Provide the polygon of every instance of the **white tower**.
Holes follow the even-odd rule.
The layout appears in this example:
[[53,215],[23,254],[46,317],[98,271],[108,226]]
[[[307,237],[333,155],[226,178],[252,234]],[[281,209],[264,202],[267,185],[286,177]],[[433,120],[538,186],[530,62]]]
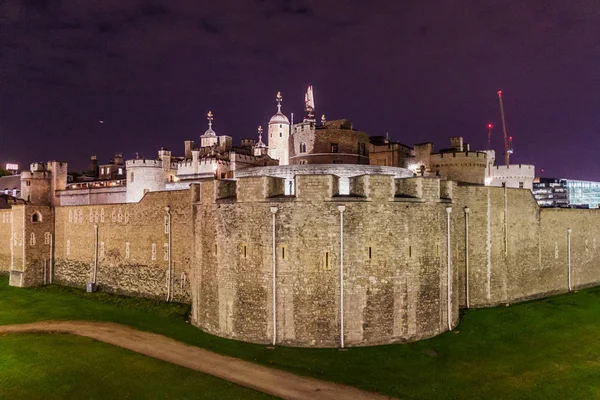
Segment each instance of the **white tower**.
[[277,104],[277,113],[273,115],[269,122],[268,135],[268,153],[271,158],[279,160],[279,165],[289,165],[289,142],[290,124],[288,119],[285,115],[281,113],[281,107],[282,97],[279,91],[276,98]]

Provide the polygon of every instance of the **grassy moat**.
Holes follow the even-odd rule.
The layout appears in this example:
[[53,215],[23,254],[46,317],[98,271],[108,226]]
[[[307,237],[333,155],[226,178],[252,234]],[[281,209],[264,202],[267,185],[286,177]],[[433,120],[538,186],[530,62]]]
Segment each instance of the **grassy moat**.
[[[405,399],[471,398],[518,399],[580,399],[600,398],[600,287],[511,306],[465,312],[457,329],[429,340],[409,344],[359,348],[343,352],[331,349],[268,348],[207,335],[185,321],[189,306],[101,293],[89,294],[77,289],[56,286],[28,289],[9,288],[7,276],[0,276],[0,325],[47,320],[87,320],[116,322],[160,334],[219,353],[325,380],[329,380]],[[22,399],[49,398],[270,398],[208,376],[88,339],[66,335],[16,335],[0,337],[0,398]]]

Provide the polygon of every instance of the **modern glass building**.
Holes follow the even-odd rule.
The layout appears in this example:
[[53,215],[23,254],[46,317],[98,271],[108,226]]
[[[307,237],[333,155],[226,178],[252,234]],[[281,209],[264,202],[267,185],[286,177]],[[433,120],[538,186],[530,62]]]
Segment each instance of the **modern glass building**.
[[566,185],[568,189],[570,206],[579,206],[583,207],[587,205],[590,208],[599,208],[600,202],[600,182],[574,180],[566,179]]
[[537,178],[534,180],[532,192],[538,204],[542,207],[569,207],[569,190],[567,186],[567,180],[563,179],[549,178]]

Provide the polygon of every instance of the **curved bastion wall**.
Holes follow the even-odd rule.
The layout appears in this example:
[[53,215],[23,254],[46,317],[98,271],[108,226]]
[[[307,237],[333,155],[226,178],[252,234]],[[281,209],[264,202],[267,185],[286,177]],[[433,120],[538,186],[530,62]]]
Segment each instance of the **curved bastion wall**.
[[[369,175],[350,178],[350,196],[338,196],[339,178],[332,175],[295,175],[296,196],[284,196],[284,179],[263,176],[240,178],[236,181],[207,181],[191,185],[195,231],[194,240],[196,272],[192,286],[192,322],[204,331],[220,336],[258,343],[300,346],[331,347],[341,345],[341,243],[343,237],[344,339],[346,345],[355,346],[411,341],[433,336],[445,331],[458,323],[457,271],[452,270],[448,293],[447,244],[448,237],[447,210],[453,183],[429,178],[412,178],[396,180],[391,176]],[[342,215],[339,208],[342,204],[345,208]]]
[[299,175],[307,174],[314,175],[324,175],[328,174],[338,176],[338,194],[347,196],[350,192],[350,178],[363,175],[389,175],[395,178],[404,178],[414,176],[413,172],[406,168],[383,166],[351,164],[305,164],[303,165],[294,165],[274,166],[250,168],[242,170],[235,171],[235,178],[266,176],[281,178],[285,178],[284,195],[291,195],[295,194],[295,185],[294,176]]

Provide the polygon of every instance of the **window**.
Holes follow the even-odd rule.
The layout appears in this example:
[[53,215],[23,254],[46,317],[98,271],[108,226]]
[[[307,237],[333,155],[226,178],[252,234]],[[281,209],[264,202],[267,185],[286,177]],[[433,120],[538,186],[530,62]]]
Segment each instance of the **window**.
[[122,175],[123,173],[123,169],[122,168],[118,168],[118,175]]
[[105,249],[104,242],[100,242],[99,251],[99,256],[100,258],[104,258],[105,254]]
[[372,247],[370,246],[368,247],[367,248],[367,259],[370,260],[373,258],[373,254]]
[[218,254],[218,245],[216,244],[215,243],[213,251],[213,255],[217,256]]
[[338,143],[331,143],[331,153],[337,153],[338,151]]
[[167,234],[169,233],[169,228],[170,230],[169,223],[169,216],[165,215],[164,218],[164,233]]
[[34,232],[33,231],[30,235],[30,244],[31,246],[35,246],[36,244],[36,237]]
[[304,143],[300,143],[300,153],[306,153],[306,144]]
[[241,257],[243,258],[247,258],[248,256],[248,246],[246,244],[242,244],[241,249]]
[[26,181],[26,186],[29,186],[27,187],[31,186],[31,181],[29,180]]
[[45,232],[44,237],[44,244],[48,245],[49,243],[50,245],[50,234],[49,232]]
[[519,182],[519,188],[522,188],[520,189],[524,188],[524,182]]
[[42,217],[40,213],[38,212],[36,212],[32,215],[31,220],[33,222],[40,222],[42,221]]
[[103,223],[104,223],[104,209],[101,209],[100,216],[100,222]]
[[163,247],[164,255],[163,257],[164,261],[168,261],[169,259],[169,245],[168,243],[164,243]]
[[131,243],[127,242],[125,244],[125,258],[128,259],[130,258],[130,244]]
[[66,255],[69,256],[70,254],[70,240],[67,240],[66,243]]
[[153,242],[152,247],[151,260],[155,261],[156,259],[156,244],[154,243]]
[[412,246],[409,245],[408,250],[408,257],[411,258],[412,258]]
[[331,268],[331,255],[329,251],[327,251],[324,253],[323,262],[323,269],[326,270],[330,270]]
[[103,167],[101,169],[101,173],[100,171],[101,175],[104,175],[105,171]]
[[282,245],[281,244],[279,253],[280,255],[280,259],[285,261],[289,260],[289,253],[287,247],[287,245]]
[[302,165],[308,164],[307,160],[305,159],[303,159],[299,161],[299,164]]
[[134,173],[132,170],[130,173],[130,183],[133,183],[134,181]]
[[282,132],[280,132],[280,137],[282,137]]
[[344,162],[341,160],[333,160],[332,163],[335,164],[341,164]]

